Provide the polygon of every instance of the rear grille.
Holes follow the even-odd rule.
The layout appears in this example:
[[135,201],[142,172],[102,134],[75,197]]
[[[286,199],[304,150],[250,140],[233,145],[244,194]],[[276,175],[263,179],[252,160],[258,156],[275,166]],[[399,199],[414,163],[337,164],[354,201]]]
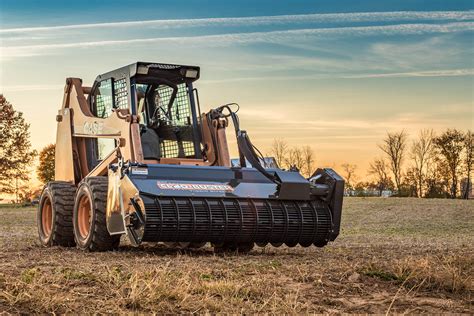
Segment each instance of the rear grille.
[[176,197],[155,197],[151,199],[145,198],[145,201],[152,201],[145,204],[146,214],[146,223],[143,241],[186,242],[239,243],[253,242],[278,244],[285,243],[289,246],[319,244],[327,242],[331,227],[331,215],[328,206],[321,201],[288,201],[253,199],[188,198]]

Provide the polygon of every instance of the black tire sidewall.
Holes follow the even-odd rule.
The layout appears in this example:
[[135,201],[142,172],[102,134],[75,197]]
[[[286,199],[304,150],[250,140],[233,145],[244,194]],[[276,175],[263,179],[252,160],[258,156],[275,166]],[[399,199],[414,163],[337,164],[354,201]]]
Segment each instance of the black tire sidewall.
[[[51,246],[53,242],[54,237],[54,233],[56,229],[56,209],[52,194],[51,195],[51,190],[49,186],[45,186],[42,192],[38,206],[37,213],[37,218],[36,216],[38,232],[40,243],[44,246]],[[49,236],[45,236],[42,221],[42,216],[43,206],[47,198],[49,199],[51,204],[52,210],[52,223],[51,232]]]
[[[86,182],[82,182],[77,191],[73,211],[73,218],[74,236],[76,243],[77,247],[85,250],[89,248],[92,242],[95,226],[96,209],[94,201],[92,192],[89,186]],[[87,237],[83,238],[80,234],[78,226],[78,209],[80,200],[83,195],[87,195],[91,204],[91,218],[90,222],[89,233]]]

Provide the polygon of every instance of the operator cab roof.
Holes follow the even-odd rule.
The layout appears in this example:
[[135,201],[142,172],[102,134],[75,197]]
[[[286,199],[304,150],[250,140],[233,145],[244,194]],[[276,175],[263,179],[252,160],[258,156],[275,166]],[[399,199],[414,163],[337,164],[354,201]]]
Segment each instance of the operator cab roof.
[[158,79],[171,82],[174,84],[185,83],[190,83],[196,81],[200,76],[200,67],[196,66],[179,65],[147,62],[137,62],[106,73],[98,76],[95,81],[94,84],[103,80],[112,78],[115,80],[126,78],[134,78],[136,82],[141,82],[143,83],[156,81]]

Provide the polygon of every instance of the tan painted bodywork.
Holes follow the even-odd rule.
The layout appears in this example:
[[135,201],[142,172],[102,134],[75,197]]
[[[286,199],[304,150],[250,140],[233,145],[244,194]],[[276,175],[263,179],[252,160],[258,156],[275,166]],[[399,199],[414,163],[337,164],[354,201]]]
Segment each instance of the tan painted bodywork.
[[[210,165],[225,166],[231,167],[230,156],[226,136],[225,130],[228,125],[228,120],[225,118],[213,119],[210,123],[206,114],[202,114],[203,119],[202,128],[204,149],[205,147],[204,153]],[[215,149],[212,140],[213,136],[216,140],[217,149],[216,147]]]
[[[126,175],[122,177],[119,167],[113,171],[108,167],[114,163],[127,161],[148,164],[194,165],[199,166],[209,165],[224,166],[231,166],[225,131],[229,121],[225,118],[212,119],[208,124],[207,115],[203,113],[202,132],[202,141],[204,145],[203,159],[163,158],[156,160],[144,160],[143,155],[139,127],[139,118],[131,114],[128,109],[114,110],[108,118],[97,118],[91,111],[86,96],[92,92],[90,87],[83,87],[81,78],[67,78],[65,87],[62,106],[57,115],[57,123],[58,121],[55,157],[55,180],[72,182],[77,185],[83,178],[90,176],[108,176],[107,217],[107,228],[111,234],[128,234],[127,226],[130,222],[130,216],[135,210],[130,199],[135,200],[145,212],[143,203],[140,198],[137,189]],[[104,138],[115,139],[117,147],[106,156],[93,170],[89,170],[87,162],[86,138]],[[135,231],[134,234],[140,238],[140,232]],[[213,137],[217,148],[213,144]]]
[[[77,78],[67,78],[62,106],[57,115],[58,124],[56,141],[55,162],[55,179],[77,183],[87,176],[106,175],[109,164],[116,162],[119,155],[126,161],[145,163],[153,163],[191,165],[207,165],[230,166],[230,157],[225,132],[228,123],[226,118],[215,119],[211,121],[212,130],[208,127],[206,115],[203,114],[203,122],[202,126],[203,136],[203,144],[205,144],[205,159],[162,158],[158,161],[144,160],[141,145],[138,118],[130,114],[129,109],[124,109],[113,111],[112,115],[106,118],[95,117],[91,111],[86,97],[91,91],[91,87],[82,87],[82,80]],[[87,169],[85,138],[111,138],[116,140],[117,148],[113,151],[92,170]],[[74,163],[81,174],[78,180],[74,177]],[[214,148],[211,138],[211,134],[215,137],[218,148]]]
[[[76,157],[77,167],[80,171],[80,180],[87,176],[106,175],[108,165],[117,160],[117,152],[121,155],[125,161],[143,162],[143,157],[139,134],[139,128],[136,117],[132,116],[128,109],[113,111],[111,116],[104,118],[95,117],[91,111],[85,95],[92,90],[87,87],[83,87],[81,79],[75,78],[68,78],[65,87],[62,107],[58,113],[57,119],[58,123],[55,156],[55,179],[64,181],[77,182],[74,176],[74,157]],[[111,153],[93,170],[89,170],[86,161],[86,151],[84,138],[111,138],[116,140],[117,149]]]
[[120,176],[120,171],[116,171],[108,170],[108,186],[107,207],[106,211],[107,217],[107,227],[109,232],[113,235],[127,233],[126,228],[129,223],[130,225],[130,214],[136,211],[135,210],[130,200],[131,199],[135,199],[135,200],[141,208],[144,213],[145,211],[145,207],[142,200],[140,199],[138,190],[137,189],[126,175],[122,179]]

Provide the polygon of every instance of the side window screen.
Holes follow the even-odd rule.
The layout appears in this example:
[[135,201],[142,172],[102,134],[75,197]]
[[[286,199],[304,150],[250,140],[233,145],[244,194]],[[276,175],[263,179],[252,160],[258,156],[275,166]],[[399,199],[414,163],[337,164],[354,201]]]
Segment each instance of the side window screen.
[[114,81],[114,89],[115,107],[119,109],[127,109],[128,107],[128,100],[127,83],[125,78],[117,80]]
[[106,79],[108,80],[101,81],[98,86],[95,90],[94,96],[95,112],[96,116],[101,118],[105,118],[109,117],[112,111],[113,107],[112,79]]
[[[178,92],[175,99],[170,113],[171,121],[168,121],[166,125],[161,125],[159,129],[159,134],[162,140],[161,143],[161,156],[167,158],[180,158],[195,157],[194,147],[193,128],[191,114],[191,107],[187,88],[185,84],[180,84],[178,87]],[[166,111],[172,94],[173,89],[165,85],[160,85],[157,90],[159,97],[158,101],[160,107]]]

